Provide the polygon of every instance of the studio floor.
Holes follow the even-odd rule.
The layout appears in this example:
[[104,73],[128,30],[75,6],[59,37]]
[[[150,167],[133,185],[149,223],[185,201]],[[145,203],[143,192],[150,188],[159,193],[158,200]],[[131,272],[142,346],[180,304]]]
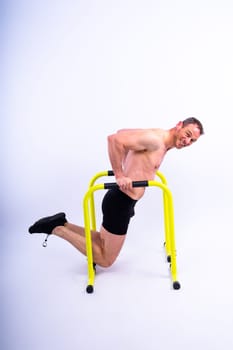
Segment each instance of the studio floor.
[[49,237],[47,249],[42,247],[43,235],[29,235],[23,225],[17,231],[5,232],[8,238],[4,240],[3,267],[1,282],[2,318],[1,326],[2,350],[48,350],[52,348],[59,350],[70,350],[76,348],[85,350],[94,349],[98,350],[117,349],[125,350],[132,349],[180,349],[231,350],[233,346],[232,326],[233,322],[233,307],[231,281],[230,234],[225,230],[224,237],[228,243],[219,236],[220,220],[210,228],[203,223],[198,233],[190,228],[187,236],[177,233],[177,258],[179,278],[181,290],[173,290],[163,248],[163,237],[150,230],[146,231],[142,240],[142,228],[132,222],[125,245],[116,263],[108,269],[97,267],[94,294],[86,294],[87,272],[86,259],[67,243],[56,237]]

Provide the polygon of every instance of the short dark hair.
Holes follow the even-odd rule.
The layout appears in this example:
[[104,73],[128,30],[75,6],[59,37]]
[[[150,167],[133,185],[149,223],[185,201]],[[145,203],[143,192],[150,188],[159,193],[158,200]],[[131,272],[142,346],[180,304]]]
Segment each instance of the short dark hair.
[[186,118],[182,123],[183,123],[183,127],[190,124],[196,124],[200,131],[200,135],[203,135],[204,133],[204,129],[202,124],[197,118],[191,117],[190,118]]

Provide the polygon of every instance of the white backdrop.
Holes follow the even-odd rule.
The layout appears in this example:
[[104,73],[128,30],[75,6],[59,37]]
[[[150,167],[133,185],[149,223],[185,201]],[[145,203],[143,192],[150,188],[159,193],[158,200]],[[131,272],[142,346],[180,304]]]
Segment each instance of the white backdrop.
[[[107,135],[121,128],[148,127],[170,128],[186,117],[195,116],[203,122],[205,133],[195,145],[182,151],[173,150],[169,152],[161,168],[168,180],[174,196],[178,247],[183,253],[180,259],[193,258],[193,275],[200,275],[204,271],[202,283],[209,272],[211,276],[205,290],[212,290],[212,283],[225,285],[224,292],[220,288],[218,298],[227,300],[226,309],[232,308],[231,300],[226,299],[225,291],[230,289],[231,222],[232,196],[232,148],[230,123],[233,110],[233,49],[232,44],[233,22],[233,5],[231,0],[179,0],[175,1],[169,0],[91,0],[87,1],[57,0],[30,1],[26,0],[8,0],[2,7],[2,86],[2,170],[1,175],[2,199],[2,256],[6,279],[3,283],[3,296],[7,306],[16,297],[8,295],[10,289],[15,289],[18,260],[22,263],[20,271],[25,271],[26,259],[29,264],[40,266],[44,261],[34,246],[42,240],[27,235],[27,227],[39,217],[64,210],[72,222],[82,223],[82,199],[90,177],[97,171],[109,169],[106,139]],[[153,223],[151,207],[155,202],[154,192],[147,191],[145,199],[138,206],[138,217],[133,229],[138,233],[131,233],[126,251],[138,247],[139,254],[145,254],[140,250],[142,229],[149,229]],[[46,345],[35,347],[33,336],[27,344],[26,331],[18,332],[15,341],[4,340],[10,347],[19,342],[25,348],[45,350]],[[68,260],[71,253],[64,244],[51,239],[59,253],[59,259]],[[19,300],[14,304],[21,305],[25,287],[18,276]],[[6,306],[7,324],[12,324],[13,315]],[[31,270],[25,278],[28,283],[35,271]],[[22,315],[18,310],[19,320],[25,321]],[[217,304],[214,300],[210,310]],[[215,339],[211,345],[214,350]]]

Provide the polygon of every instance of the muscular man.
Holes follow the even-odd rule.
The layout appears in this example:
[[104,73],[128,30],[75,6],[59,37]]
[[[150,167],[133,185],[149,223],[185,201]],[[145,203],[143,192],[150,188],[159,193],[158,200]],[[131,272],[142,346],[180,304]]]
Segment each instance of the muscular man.
[[[102,203],[103,219],[100,231],[91,231],[92,237],[93,260],[96,264],[104,267],[108,267],[112,265],[116,259],[121,249],[125,239],[130,219],[134,214],[134,208],[136,203],[144,194],[145,188],[132,188],[132,181],[149,180],[153,180],[158,169],[167,151],[173,148],[181,149],[190,145],[196,141],[204,132],[201,122],[195,118],[189,118],[179,123],[174,127],[168,130],[158,129],[126,129],[120,130],[116,133],[108,136],[108,151],[111,164],[119,188],[110,189],[106,192]],[[85,231],[83,227],[72,224],[68,222],[64,213],[59,213],[49,217],[42,218],[29,228],[29,233],[42,233],[53,234],[62,238],[69,242],[86,256],[86,248]]]

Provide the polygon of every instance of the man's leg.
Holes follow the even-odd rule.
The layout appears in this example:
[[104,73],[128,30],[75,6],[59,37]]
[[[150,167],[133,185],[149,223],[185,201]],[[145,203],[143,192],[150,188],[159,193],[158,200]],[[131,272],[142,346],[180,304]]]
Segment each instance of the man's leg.
[[[125,239],[126,235],[116,235],[109,232],[102,227],[101,226],[100,232],[95,231],[91,231],[92,241],[93,261],[98,265],[103,267],[107,267],[111,266],[116,259],[119,254]],[[62,238],[69,242],[83,254],[86,255],[86,245],[85,232],[83,227],[67,223],[66,222],[64,226],[58,226],[53,229],[52,234]]]
[[[67,222],[65,215],[65,213],[59,213],[52,216],[46,217],[41,219],[36,222],[28,229],[31,234],[38,233],[42,233],[53,234],[64,239],[70,243],[76,248],[83,254],[86,255],[86,241],[84,228]],[[93,261],[100,266],[107,267],[113,264],[119,254],[125,239],[125,235],[121,235],[113,234],[101,227],[100,232],[95,231],[91,231],[93,257]]]

